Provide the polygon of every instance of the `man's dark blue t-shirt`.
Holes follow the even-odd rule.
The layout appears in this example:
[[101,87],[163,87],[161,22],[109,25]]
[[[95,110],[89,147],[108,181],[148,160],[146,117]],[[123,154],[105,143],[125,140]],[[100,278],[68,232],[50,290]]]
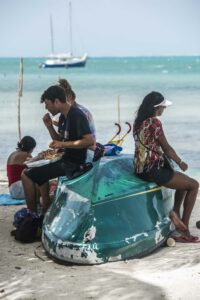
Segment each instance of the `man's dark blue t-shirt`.
[[[66,119],[65,116],[61,114],[59,120],[58,128],[58,132],[60,133],[64,140],[65,141],[73,141],[82,139],[84,135],[88,134],[92,134],[89,126],[88,121],[85,115],[81,110],[76,107],[72,106],[69,111]],[[87,153],[87,149],[85,148],[81,149],[69,148],[65,148],[65,153],[63,157],[63,159],[69,160],[76,163],[81,164],[85,162]]]

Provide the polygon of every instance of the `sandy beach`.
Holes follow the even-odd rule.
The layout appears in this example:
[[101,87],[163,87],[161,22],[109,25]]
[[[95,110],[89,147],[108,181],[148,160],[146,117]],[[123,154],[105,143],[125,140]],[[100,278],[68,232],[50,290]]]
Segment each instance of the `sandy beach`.
[[[153,300],[168,299],[173,300],[200,299],[199,291],[200,273],[200,244],[186,244],[176,243],[176,247],[162,247],[158,250],[150,255],[141,259],[137,259],[115,262],[94,266],[67,266],[58,264],[54,262],[45,255],[40,242],[36,242],[31,244],[23,244],[16,242],[10,234],[12,227],[13,214],[22,206],[0,206],[0,238],[1,242],[0,255],[0,299],[15,300],[20,299],[32,300],[49,299],[89,299],[114,300],[118,298],[123,299],[148,299]],[[191,219],[191,232],[200,236],[200,232],[195,226],[196,220],[200,219],[199,209],[200,192]],[[1,183],[0,186],[1,193],[7,193],[7,183]]]

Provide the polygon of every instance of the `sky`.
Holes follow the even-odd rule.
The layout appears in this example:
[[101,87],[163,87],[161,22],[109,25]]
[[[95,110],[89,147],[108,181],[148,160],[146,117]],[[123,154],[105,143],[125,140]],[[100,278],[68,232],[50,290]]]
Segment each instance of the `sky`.
[[[108,56],[131,56],[166,55],[200,55],[200,0],[71,0],[72,10],[73,54],[80,55],[87,52],[90,57]],[[69,32],[69,0],[0,0],[0,57],[41,57],[49,55],[51,51],[50,15],[53,21],[54,47],[56,54],[70,51]]]

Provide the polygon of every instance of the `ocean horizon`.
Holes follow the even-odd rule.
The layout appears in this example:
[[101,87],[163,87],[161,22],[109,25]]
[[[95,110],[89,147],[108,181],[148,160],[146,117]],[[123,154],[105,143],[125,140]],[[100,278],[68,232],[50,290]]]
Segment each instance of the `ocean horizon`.
[[[200,54],[198,53],[196,54],[161,54],[159,55],[155,54],[141,55],[137,54],[133,55],[103,55],[96,56],[88,55],[86,56],[90,59],[109,58],[107,59],[114,58],[155,58],[162,58],[168,57],[166,58],[173,57],[177,57],[181,58],[188,57],[194,58],[195,57],[199,58],[200,56]],[[0,58],[5,59],[3,58],[10,59],[17,59],[21,58],[28,59],[44,59],[50,55],[53,55],[51,54],[50,53],[45,56],[33,56],[35,55],[29,56],[18,56],[20,55],[12,56],[0,56]],[[62,54],[62,52],[59,53]]]
[[[51,139],[42,121],[42,117],[45,113],[44,105],[40,103],[40,97],[44,90],[57,82],[58,78],[66,78],[71,84],[77,96],[77,102],[85,106],[92,112],[95,122],[97,134],[97,141],[106,144],[116,131],[114,123],[119,121],[118,110],[118,98],[120,102],[120,120],[123,134],[127,131],[126,120],[132,124],[138,107],[145,95],[153,90],[161,92],[165,97],[173,102],[173,106],[167,109],[162,118],[164,129],[169,142],[183,159],[188,163],[190,168],[196,174],[200,168],[199,154],[200,150],[200,137],[199,132],[200,118],[199,114],[200,98],[200,56],[176,56],[171,56],[97,57],[89,58],[84,68],[76,68],[42,69],[37,66],[45,59],[41,57],[24,57],[23,94],[21,98],[21,126],[22,136],[31,135],[36,139],[37,145],[34,154],[48,148],[48,144]],[[0,173],[0,180],[6,180],[6,161],[9,154],[15,150],[18,139],[17,120],[17,109],[19,70],[19,57],[9,58],[2,57],[0,61],[0,80],[1,140]],[[123,147],[123,153],[134,153],[134,143],[131,133],[126,137]]]

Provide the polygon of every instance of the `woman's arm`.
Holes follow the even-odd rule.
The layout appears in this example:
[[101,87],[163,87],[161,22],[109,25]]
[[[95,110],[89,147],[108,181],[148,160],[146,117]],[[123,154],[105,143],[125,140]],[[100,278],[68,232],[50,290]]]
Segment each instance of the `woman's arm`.
[[26,162],[27,160],[30,164],[30,162],[34,162],[39,160],[44,159],[44,155],[42,154],[45,152],[40,152],[42,153],[38,153],[37,155],[33,157],[31,156],[27,157]]
[[164,153],[178,165],[183,171],[187,170],[188,166],[185,162],[181,160],[181,159],[177,154],[174,149],[170,146],[164,134],[164,133],[160,136],[159,136],[157,140],[161,147]]

